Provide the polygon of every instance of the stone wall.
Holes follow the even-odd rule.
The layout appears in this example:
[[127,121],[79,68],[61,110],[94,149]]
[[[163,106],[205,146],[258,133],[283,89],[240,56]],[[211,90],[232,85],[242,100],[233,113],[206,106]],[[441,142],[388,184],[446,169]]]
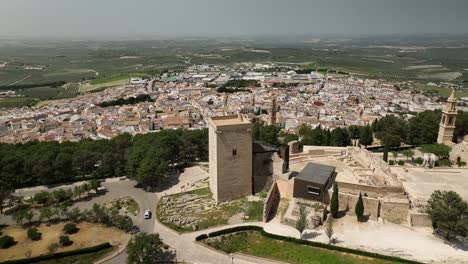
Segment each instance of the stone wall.
[[277,180],[276,183],[280,193],[281,198],[292,199],[293,199],[293,192],[294,180],[292,179],[288,180]]
[[266,190],[270,189],[271,180],[273,173],[272,153],[267,152],[265,153],[255,153],[253,156],[253,181],[254,193],[257,193]]
[[276,211],[279,204],[280,199],[281,199],[279,190],[276,181],[271,187],[269,192],[268,193],[264,204],[263,215],[263,222],[267,222],[272,211]]
[[386,221],[398,224],[408,224],[409,203],[408,199],[398,199],[392,198],[390,199],[383,199],[381,203],[381,217]]
[[294,154],[299,153],[299,142],[297,141],[292,141],[288,143],[289,146],[289,150],[290,154]]
[[411,224],[412,226],[417,227],[432,227],[432,221],[429,215],[428,215],[424,213],[419,213],[411,212],[410,214]]
[[[354,210],[355,210],[355,206],[358,200],[358,196],[353,194],[341,193],[341,190],[339,193],[339,211],[345,211],[351,215],[355,215]],[[378,199],[367,197],[363,197],[364,209],[364,215],[368,217],[373,220],[377,220],[379,216],[379,210],[380,202]]]
[[403,187],[397,186],[373,186],[356,184],[343,182],[337,182],[340,192],[348,193],[356,195],[359,195],[360,191],[363,195],[366,194],[370,197],[377,198],[387,196],[398,197],[402,197],[404,193]]
[[316,146],[303,146],[303,153],[313,155],[333,155],[340,154],[347,151],[347,148],[345,147],[336,147]]

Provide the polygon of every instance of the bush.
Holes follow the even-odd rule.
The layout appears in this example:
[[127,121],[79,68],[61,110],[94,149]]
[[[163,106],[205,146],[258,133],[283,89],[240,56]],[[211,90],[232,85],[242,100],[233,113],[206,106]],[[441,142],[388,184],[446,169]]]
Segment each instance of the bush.
[[63,230],[66,234],[73,234],[77,232],[78,230],[77,226],[75,225],[77,224],[72,223],[68,223],[64,225]]
[[50,197],[50,194],[47,192],[45,190],[34,195],[33,199],[36,203],[40,204],[44,204],[47,203]]
[[398,165],[402,166],[406,163],[402,160],[399,160],[398,163]]
[[451,160],[447,159],[444,159],[436,161],[437,166],[447,167],[451,167],[453,164]]
[[417,157],[414,162],[417,164],[421,165],[423,163],[423,159],[421,157]]
[[72,242],[69,237],[70,236],[63,235],[65,236],[60,236],[59,241],[60,245],[61,245],[65,247],[66,246],[68,246],[72,244]]
[[38,232],[37,228],[30,228],[27,230],[27,234],[28,238],[32,240],[33,241],[37,241],[41,239],[42,235],[40,232]]
[[13,237],[7,235],[3,235],[5,236],[0,237],[0,248],[5,249],[10,247],[14,245],[15,243]]
[[468,164],[464,161],[459,161],[461,162],[457,162],[457,166],[459,167],[463,167],[467,165]]
[[389,165],[394,165],[395,164],[394,160],[389,160]]
[[53,243],[49,245],[48,248],[49,253],[52,254],[56,252],[59,247],[59,244],[57,243]]

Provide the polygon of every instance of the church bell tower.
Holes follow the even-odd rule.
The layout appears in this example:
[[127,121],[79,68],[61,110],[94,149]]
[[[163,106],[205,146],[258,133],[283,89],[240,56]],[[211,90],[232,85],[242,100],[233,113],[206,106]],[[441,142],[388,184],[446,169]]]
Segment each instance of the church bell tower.
[[439,126],[439,131],[438,136],[437,143],[442,144],[451,144],[452,142],[454,132],[457,113],[456,106],[456,100],[453,89],[451,96],[448,98],[446,106],[442,111],[442,115],[441,122]]

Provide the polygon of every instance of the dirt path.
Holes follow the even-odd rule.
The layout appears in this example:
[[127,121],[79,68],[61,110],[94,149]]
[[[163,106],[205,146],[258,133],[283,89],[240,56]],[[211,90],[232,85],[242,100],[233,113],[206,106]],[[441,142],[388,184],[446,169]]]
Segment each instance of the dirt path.
[[33,75],[29,75],[27,76],[22,79],[9,84],[8,86],[11,86],[21,82],[31,77]]

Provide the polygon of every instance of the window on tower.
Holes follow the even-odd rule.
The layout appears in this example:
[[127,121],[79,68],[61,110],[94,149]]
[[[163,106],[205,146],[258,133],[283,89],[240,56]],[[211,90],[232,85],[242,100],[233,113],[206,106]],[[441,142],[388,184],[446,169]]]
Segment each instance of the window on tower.
[[232,156],[235,156],[233,157],[237,156],[237,148],[235,147],[233,147],[232,152]]

